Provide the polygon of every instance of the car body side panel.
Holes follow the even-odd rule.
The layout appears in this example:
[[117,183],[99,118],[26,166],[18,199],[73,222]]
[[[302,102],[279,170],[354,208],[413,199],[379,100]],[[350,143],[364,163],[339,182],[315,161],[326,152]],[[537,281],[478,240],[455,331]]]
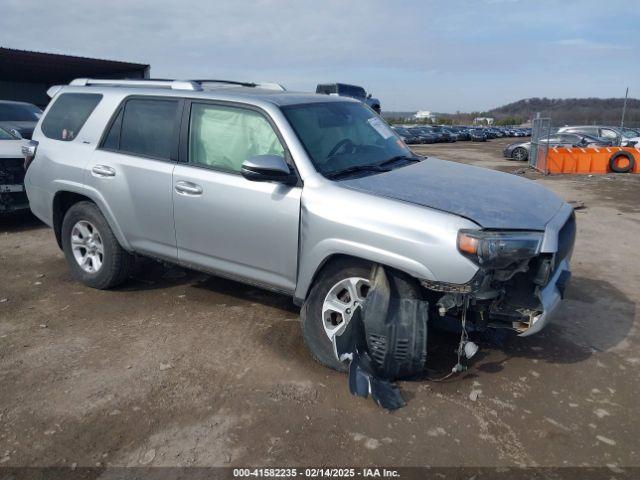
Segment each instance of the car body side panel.
[[[173,215],[172,190],[172,175],[175,162],[153,159],[98,149],[94,151],[87,168],[85,179],[85,188],[98,193],[122,231],[126,232],[127,243],[130,249],[139,253],[173,261],[177,260],[177,255]],[[95,173],[93,167],[103,166],[113,170],[114,176],[102,176]]]
[[344,254],[387,265],[404,271],[420,279],[453,283],[465,283],[472,279],[478,267],[457,252],[456,243],[457,233],[460,228],[479,228],[476,224],[460,217],[420,206],[374,196],[341,187],[336,182],[324,181],[317,185],[305,185],[302,197],[301,222],[301,246],[298,282],[295,297],[298,302],[306,297],[315,274],[330,256]]
[[189,267],[207,271],[220,272],[290,293],[295,289],[298,254],[298,235],[301,188],[269,182],[252,182],[237,174],[179,164],[175,168],[173,179],[174,188],[179,182],[188,182],[200,188],[202,192],[196,195],[180,193],[173,189],[175,228],[180,263]]

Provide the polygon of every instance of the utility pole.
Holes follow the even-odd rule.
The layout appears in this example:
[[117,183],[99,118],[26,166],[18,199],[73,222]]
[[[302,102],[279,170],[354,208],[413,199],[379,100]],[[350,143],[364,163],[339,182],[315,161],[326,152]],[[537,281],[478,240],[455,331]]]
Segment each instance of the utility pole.
[[624,101],[621,119],[620,128],[622,129],[624,126],[624,119],[626,111],[627,101],[628,96],[629,88],[627,87]]

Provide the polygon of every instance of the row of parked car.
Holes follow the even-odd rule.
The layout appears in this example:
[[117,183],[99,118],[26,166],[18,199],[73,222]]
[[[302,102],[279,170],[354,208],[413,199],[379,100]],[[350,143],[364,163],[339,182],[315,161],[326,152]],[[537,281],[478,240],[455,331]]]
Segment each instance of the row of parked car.
[[[615,127],[591,125],[585,126],[566,126],[558,128],[539,139],[540,144],[547,144],[550,146],[572,146],[576,147],[599,146],[633,146],[640,145],[640,129],[624,127]],[[507,159],[519,161],[528,161],[531,147],[531,141],[526,142],[517,142],[509,145],[504,149],[503,154]]]
[[392,128],[403,140],[407,144],[427,144],[445,142],[468,141],[478,141],[482,142],[492,138],[513,137],[526,137],[531,135],[531,129],[527,128],[507,127],[485,127],[461,126],[427,125],[393,125]]

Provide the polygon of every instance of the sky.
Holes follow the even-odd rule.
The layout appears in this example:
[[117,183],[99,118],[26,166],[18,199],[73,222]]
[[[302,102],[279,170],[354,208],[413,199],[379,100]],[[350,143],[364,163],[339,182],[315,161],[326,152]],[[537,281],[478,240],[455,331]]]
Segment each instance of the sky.
[[341,82],[361,85],[381,100],[384,111],[409,111],[424,109],[438,112],[481,111],[528,97],[622,97],[628,85],[631,97],[640,98],[640,9],[637,1],[545,0],[246,0],[200,0],[104,0],[0,0],[0,46],[13,48],[128,61],[150,64],[153,78],[218,78],[251,81],[276,81],[291,90],[314,91],[317,83]]

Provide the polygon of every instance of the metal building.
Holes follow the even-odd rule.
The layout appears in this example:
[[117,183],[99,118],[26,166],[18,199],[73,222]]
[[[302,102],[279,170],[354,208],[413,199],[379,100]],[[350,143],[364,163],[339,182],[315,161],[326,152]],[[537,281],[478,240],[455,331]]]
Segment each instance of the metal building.
[[52,85],[69,83],[72,79],[81,77],[98,78],[125,78],[132,79],[149,78],[150,65],[118,61],[89,58],[12,49],[0,47],[0,100],[9,100],[29,102],[44,108],[49,100],[46,91]]

